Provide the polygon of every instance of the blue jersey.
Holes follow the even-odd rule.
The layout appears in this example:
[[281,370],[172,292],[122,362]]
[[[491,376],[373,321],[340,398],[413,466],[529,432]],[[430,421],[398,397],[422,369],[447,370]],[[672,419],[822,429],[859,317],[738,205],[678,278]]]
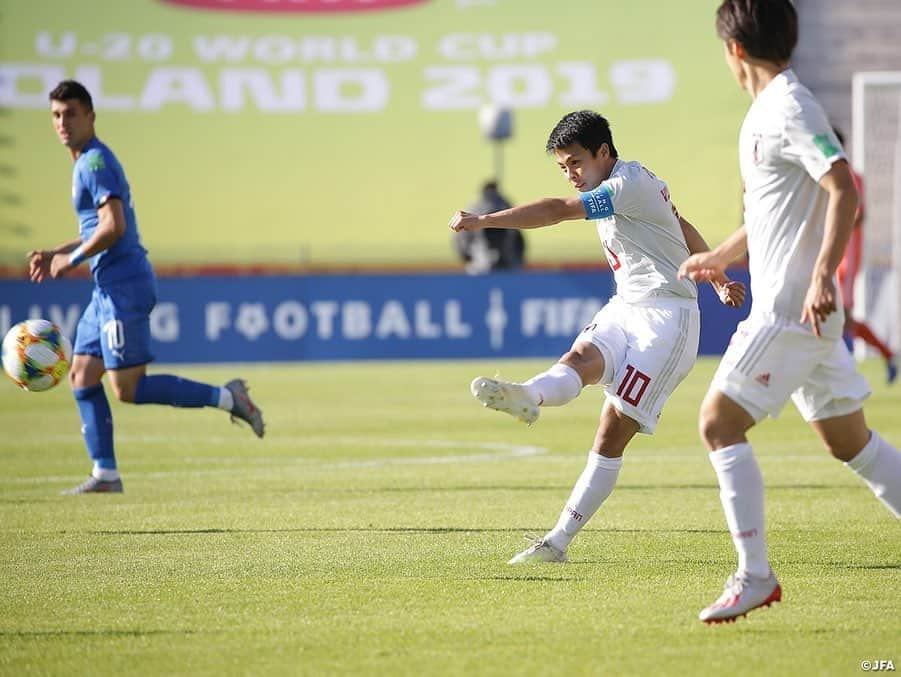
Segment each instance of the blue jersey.
[[110,149],[94,136],[85,146],[74,164],[72,192],[73,204],[79,219],[80,235],[83,243],[89,239],[98,225],[98,209],[114,198],[121,200],[127,227],[122,235],[112,246],[90,258],[90,268],[98,286],[134,278],[154,276],[140,239],[130,188],[121,165]]

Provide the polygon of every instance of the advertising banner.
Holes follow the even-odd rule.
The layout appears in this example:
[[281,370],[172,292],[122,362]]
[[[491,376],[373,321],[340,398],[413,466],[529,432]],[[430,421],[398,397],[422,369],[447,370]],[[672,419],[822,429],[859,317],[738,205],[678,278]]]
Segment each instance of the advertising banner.
[[[445,274],[266,276],[252,277],[160,278],[159,299],[150,321],[156,358],[163,362],[227,362],[522,357],[556,357],[568,350],[573,339],[613,294],[613,278],[610,271],[503,273],[481,276]],[[34,285],[24,281],[0,280],[0,331],[5,333],[12,324],[30,317],[42,317],[57,323],[71,337],[91,292],[90,280],[63,280]],[[709,285],[701,285],[701,354],[722,354],[737,323],[746,316],[748,306],[739,311],[722,306]],[[745,272],[736,271],[731,277],[748,282]]]

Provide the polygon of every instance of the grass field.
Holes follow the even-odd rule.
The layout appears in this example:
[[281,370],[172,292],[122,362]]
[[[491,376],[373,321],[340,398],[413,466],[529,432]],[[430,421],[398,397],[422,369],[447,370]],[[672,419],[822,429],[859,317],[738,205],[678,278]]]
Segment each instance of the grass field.
[[[511,567],[504,562],[525,545],[524,532],[541,534],[552,525],[584,462],[602,393],[591,389],[566,409],[547,410],[532,429],[475,405],[466,386],[480,371],[523,379],[546,362],[349,364],[178,369],[187,376],[222,381],[237,371],[247,377],[268,418],[269,434],[261,442],[217,412],[113,405],[125,495],[62,497],[57,492],[82,480],[88,468],[71,397],[63,388],[39,396],[0,383],[0,422],[4,431],[0,465],[0,674],[731,674],[740,675],[857,674],[863,659],[901,661],[901,556],[898,524],[853,475],[826,455],[791,407],[752,435],[765,477],[772,560],[784,587],[784,602],[729,626],[705,627],[695,614],[717,595],[735,560],[717,497],[716,480],[695,433],[696,411],[715,363],[703,360],[670,402],[656,436],[639,438],[628,452],[618,488],[570,549],[570,564]],[[901,443],[901,389],[883,386],[879,363],[863,365],[875,391],[867,409],[870,422],[896,444]]]

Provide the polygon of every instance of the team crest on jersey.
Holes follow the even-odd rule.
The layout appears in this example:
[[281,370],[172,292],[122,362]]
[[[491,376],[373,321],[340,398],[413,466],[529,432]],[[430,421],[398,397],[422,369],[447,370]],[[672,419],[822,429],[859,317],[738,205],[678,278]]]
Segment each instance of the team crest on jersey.
[[762,134],[754,134],[753,139],[753,152],[752,157],[755,165],[759,165],[763,158],[763,151]]

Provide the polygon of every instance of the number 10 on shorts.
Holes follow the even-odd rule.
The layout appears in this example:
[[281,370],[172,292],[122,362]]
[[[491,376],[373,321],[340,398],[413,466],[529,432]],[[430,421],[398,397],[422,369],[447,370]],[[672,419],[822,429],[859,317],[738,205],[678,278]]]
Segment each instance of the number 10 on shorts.
[[644,394],[651,379],[652,378],[637,369],[632,365],[628,363],[625,374],[615,394],[621,398],[626,402],[634,406],[638,406],[640,400]]

